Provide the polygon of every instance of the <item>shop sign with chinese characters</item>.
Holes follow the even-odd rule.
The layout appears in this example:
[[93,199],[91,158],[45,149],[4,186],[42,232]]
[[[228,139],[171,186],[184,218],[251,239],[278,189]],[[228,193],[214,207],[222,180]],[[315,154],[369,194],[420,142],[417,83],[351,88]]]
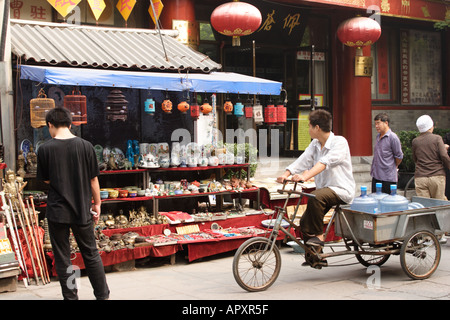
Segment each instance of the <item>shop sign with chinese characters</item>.
[[[255,32],[248,36],[240,38],[242,43],[254,40],[257,43],[267,43],[283,45],[291,45],[294,43],[301,43],[308,10],[282,6],[257,0],[247,0],[245,1],[255,6],[260,10],[262,17],[262,21],[260,27]],[[215,32],[216,37],[225,40],[227,37]]]
[[10,19],[19,19],[35,21],[48,22],[52,21],[52,8],[50,4],[45,0],[10,0]]

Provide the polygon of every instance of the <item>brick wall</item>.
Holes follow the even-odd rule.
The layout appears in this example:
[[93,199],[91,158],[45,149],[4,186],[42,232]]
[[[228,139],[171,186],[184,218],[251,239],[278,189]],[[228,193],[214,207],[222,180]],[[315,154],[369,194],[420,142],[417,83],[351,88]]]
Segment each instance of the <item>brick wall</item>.
[[[390,127],[392,131],[397,132],[403,130],[418,130],[415,124],[418,117],[422,115],[427,114],[434,120],[435,127],[442,128],[450,128],[450,110],[421,110],[423,109],[414,110],[408,109],[410,110],[372,110],[372,119],[379,113],[384,112],[388,114],[390,118]],[[372,121],[372,145],[374,145],[377,133],[374,126]]]

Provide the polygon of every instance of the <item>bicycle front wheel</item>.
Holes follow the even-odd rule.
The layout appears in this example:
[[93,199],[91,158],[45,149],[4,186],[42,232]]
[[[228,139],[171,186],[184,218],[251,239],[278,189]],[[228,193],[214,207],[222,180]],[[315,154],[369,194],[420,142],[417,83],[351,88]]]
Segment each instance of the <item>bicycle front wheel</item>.
[[279,274],[281,266],[281,257],[279,249],[275,244],[272,249],[272,243],[266,238],[258,237],[256,238],[251,238],[243,243],[236,252],[233,261],[233,274],[236,281],[242,288],[250,292],[262,291],[265,290],[273,284],[277,278]]

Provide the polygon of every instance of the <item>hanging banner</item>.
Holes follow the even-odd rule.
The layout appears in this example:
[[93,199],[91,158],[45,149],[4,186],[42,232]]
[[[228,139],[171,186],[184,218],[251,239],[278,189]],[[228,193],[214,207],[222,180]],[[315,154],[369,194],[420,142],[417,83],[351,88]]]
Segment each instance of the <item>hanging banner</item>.
[[156,22],[159,18],[164,6],[161,0],[151,0],[153,4],[154,9],[156,14],[156,19],[155,21],[155,17],[153,13],[152,5],[150,3],[148,11],[152,19],[156,26]]
[[106,6],[104,0],[87,0],[89,5],[96,20],[98,21]]
[[128,19],[130,14],[134,7],[136,3],[136,0],[119,0],[116,6],[116,7],[126,22]]
[[47,2],[51,4],[56,11],[62,16],[65,17],[78,5],[81,0],[47,0]]

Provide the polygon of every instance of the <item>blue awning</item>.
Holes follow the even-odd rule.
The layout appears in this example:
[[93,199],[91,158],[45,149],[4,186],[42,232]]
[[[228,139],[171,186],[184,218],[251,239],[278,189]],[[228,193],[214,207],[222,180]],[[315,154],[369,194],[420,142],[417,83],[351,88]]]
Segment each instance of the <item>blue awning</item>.
[[260,94],[261,95],[279,95],[282,87],[282,83],[255,77],[235,73],[221,72],[212,72],[208,74],[180,73],[147,72],[139,71],[127,71],[96,69],[86,69],[82,68],[35,66],[22,65],[20,68],[20,78],[26,80],[30,80],[48,84],[60,85],[81,86],[113,87],[157,90],[202,92],[221,93]]

